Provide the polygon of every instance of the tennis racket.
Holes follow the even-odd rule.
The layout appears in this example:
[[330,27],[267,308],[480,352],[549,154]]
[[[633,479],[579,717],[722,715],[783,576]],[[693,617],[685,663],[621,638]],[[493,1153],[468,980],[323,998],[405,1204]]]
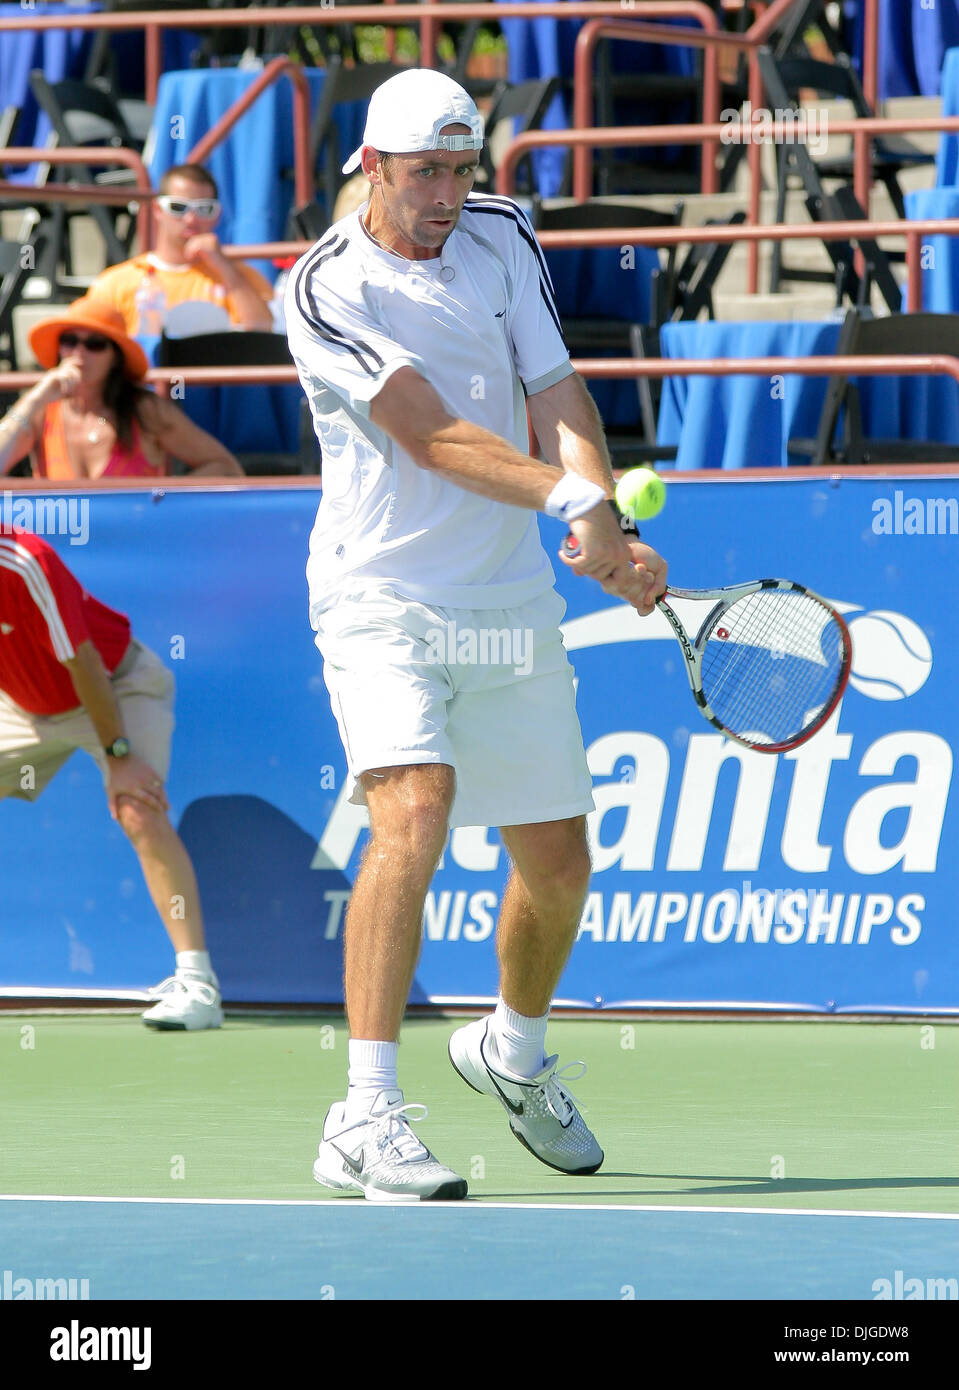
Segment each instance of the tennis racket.
[[[850,633],[842,616],[823,598],[795,581],[771,578],[709,590],[668,589],[655,602],[679,642],[694,699],[704,718],[735,742],[759,752],[778,753],[797,748],[811,738],[829,719],[843,695],[850,673],[852,649]],[[574,556],[579,544],[569,536],[564,544],[564,553]],[[682,620],[670,601],[682,603]]]

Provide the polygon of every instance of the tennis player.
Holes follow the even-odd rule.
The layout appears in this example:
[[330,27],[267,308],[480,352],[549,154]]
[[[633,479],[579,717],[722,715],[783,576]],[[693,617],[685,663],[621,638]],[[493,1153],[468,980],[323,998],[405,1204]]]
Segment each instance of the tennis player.
[[[564,347],[546,266],[526,217],[509,198],[470,195],[483,137],[481,119],[469,94],[443,74],[412,69],[387,80],[371,98],[362,145],[343,168],[349,174],[360,166],[372,185],[368,204],[334,224],[291,272],[286,301],[287,332],[323,452],[323,495],[311,539],[308,569],[311,619],[354,785],[352,800],[368,805],[372,835],[352,892],[345,930],[345,995],[350,1030],[348,1095],[327,1113],[313,1175],[322,1184],[382,1201],[465,1197],[467,1182],[436,1160],[415,1134],[396,1070],[399,1031],[419,951],[424,900],[451,826],[499,826],[512,863],[497,930],[501,994],[494,1014],[456,1031],[449,1045],[452,1064],[468,1085],[505,1106],[513,1133],[542,1163],[569,1174],[593,1173],[604,1159],[544,1045],[550,1002],[577,932],[590,874],[584,817],[593,804],[569,665],[558,628],[565,609],[537,528],[538,510],[566,521],[583,549],[570,567],[648,615],[665,586],[665,563],[650,548],[624,537],[608,504],[614,483],[597,412]],[[471,663],[437,647],[438,633],[473,633],[489,660]],[[546,463],[528,454],[527,410],[544,456]],[[512,634],[496,654],[482,634]]]
[[154,1029],[196,1031],[220,1026],[223,1019],[219,987],[207,952],[195,873],[188,852],[168,819],[164,782],[169,764],[173,717],[173,676],[157,656],[133,637],[129,618],[90,596],[45,539],[0,522],[0,796],[35,801],[59,769],[80,748],[94,758],[103,777],[110,811],[134,846],[153,901],[175,950],[175,972],[150,991],[156,1000],[141,1018]]

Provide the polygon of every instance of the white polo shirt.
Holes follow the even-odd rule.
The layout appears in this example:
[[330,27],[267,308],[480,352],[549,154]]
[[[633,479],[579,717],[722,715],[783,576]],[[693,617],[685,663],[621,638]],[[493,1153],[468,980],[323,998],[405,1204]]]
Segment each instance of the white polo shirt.
[[307,571],[311,608],[320,612],[349,587],[390,587],[403,597],[442,607],[500,608],[518,606],[553,584],[553,571],[541,544],[535,512],[475,495],[422,468],[370,420],[370,404],[392,374],[402,366],[413,366],[435,389],[451,413],[500,435],[528,454],[525,396],[546,389],[572,372],[543,255],[524,213],[508,198],[471,193],[439,258],[412,261],[379,247],[362,224],[365,207],[337,222],[292,269],[286,293],[286,321],[291,351],[311,407],[322,454],[323,494],[312,535]]

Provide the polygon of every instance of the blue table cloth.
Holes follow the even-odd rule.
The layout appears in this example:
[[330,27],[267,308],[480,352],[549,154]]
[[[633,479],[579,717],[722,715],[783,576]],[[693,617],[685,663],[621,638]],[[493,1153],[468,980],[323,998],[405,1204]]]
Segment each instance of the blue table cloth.
[[[779,381],[765,376],[671,377],[664,380],[658,427],[658,443],[680,446],[675,469],[775,467],[804,461],[787,453],[789,438],[815,438],[829,378],[786,375]],[[873,437],[959,442],[959,388],[949,377],[852,377],[859,389],[864,432]],[[710,322],[666,324],[661,331],[661,354],[668,358],[790,356],[821,356],[835,353],[839,334],[839,322],[741,323]]]
[[[293,96],[291,80],[284,76],[265,91],[204,163],[218,183],[223,211],[216,233],[224,244],[249,244],[283,239],[293,198]],[[159,83],[150,165],[151,180],[155,183],[169,167],[185,162],[190,150],[257,79],[259,72],[236,68],[186,70],[165,73]],[[336,113],[341,149],[352,150],[361,140],[367,102],[339,105]],[[322,69],[304,69],[310,85],[311,107],[314,111],[327,73]],[[277,269],[268,262],[253,262],[269,279],[275,279]]]
[[[959,239],[953,235],[924,237],[922,245],[922,309],[932,312],[959,313]],[[942,219],[957,219],[956,231],[959,235],[959,186],[953,187],[940,187],[908,193],[905,197],[906,216],[909,220]]]
[[[880,0],[878,11],[878,96],[880,100],[901,96],[936,96],[940,94],[940,76],[946,51],[959,43],[959,7],[954,0]],[[848,41],[860,71],[863,46],[863,25],[862,6],[854,0],[848,0],[846,9],[849,22]]]
[[[44,145],[51,131],[49,118],[38,108],[29,85],[29,75],[32,69],[40,69],[51,83],[82,76],[93,40],[92,31],[62,29],[41,31],[0,31],[0,109],[15,105],[20,111],[13,142],[24,147]],[[0,3],[0,17],[21,19],[64,14],[64,5],[39,1],[27,11],[20,3]],[[103,7],[99,0],[88,3],[70,4],[67,14],[85,14],[100,11]],[[33,182],[34,170],[18,166],[8,172],[7,177],[14,181]]]
[[[768,377],[737,376],[720,378],[671,376],[664,379],[658,424],[658,443],[680,446],[674,468],[689,471],[705,468],[777,467],[788,463],[787,444],[790,437],[815,437],[826,389],[826,380],[785,376],[781,383],[771,383]],[[660,333],[660,352],[664,358],[820,355],[834,353],[839,331],[838,323],[800,322],[710,323],[665,324]]]
[[[943,132],[940,137],[936,163],[936,187],[949,188],[959,184],[959,133]],[[959,46],[948,50],[944,58],[941,77],[942,115],[948,117],[959,116]]]
[[[500,22],[508,47],[508,79],[512,83],[542,78],[573,78],[575,41],[584,21],[539,17],[535,19],[501,18]],[[697,71],[697,53],[695,49],[613,40],[611,56],[612,70],[617,73],[654,72],[691,76]],[[533,160],[537,190],[544,197],[558,196],[562,190],[566,150],[557,148],[534,153]],[[561,94],[551,103],[543,122],[543,130],[568,129],[572,121],[571,102]],[[634,109],[617,112],[617,119],[626,124],[652,123],[651,109]],[[678,111],[674,119],[697,119],[691,113]],[[643,157],[654,157],[652,150]],[[621,18],[629,19],[628,10]],[[677,158],[675,152],[665,157]]]

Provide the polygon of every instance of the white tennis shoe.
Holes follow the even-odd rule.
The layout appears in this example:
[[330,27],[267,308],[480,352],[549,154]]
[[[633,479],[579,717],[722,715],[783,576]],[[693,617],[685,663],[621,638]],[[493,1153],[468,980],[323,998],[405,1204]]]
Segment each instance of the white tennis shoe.
[[[510,1127],[514,1135],[532,1154],[549,1167],[573,1175],[586,1175],[596,1172],[604,1161],[604,1153],[579,1113],[566,1081],[579,1079],[586,1071],[585,1065],[577,1061],[557,1071],[558,1055],[547,1058],[543,1069],[532,1078],[522,1078],[506,1072],[493,1053],[487,1017],[457,1030],[450,1039],[449,1054],[454,1069],[474,1090],[498,1099],[508,1113]],[[581,1069],[570,1076],[572,1066]]]
[[411,1111],[421,1120],[428,1113],[426,1106],[404,1102],[402,1090],[385,1089],[377,1096],[367,1117],[350,1125],[344,1123],[345,1101],[331,1106],[324,1123],[323,1135],[313,1167],[313,1176],[318,1183],[337,1190],[359,1192],[368,1200],[386,1202],[443,1201],[465,1198],[468,1190],[466,1181],[438,1162],[410,1128]]
[[176,975],[167,978],[148,992],[159,1001],[143,1013],[142,1020],[147,1026],[159,1030],[182,1030],[193,1031],[220,1027],[223,1021],[222,1003],[219,989],[215,983]]

